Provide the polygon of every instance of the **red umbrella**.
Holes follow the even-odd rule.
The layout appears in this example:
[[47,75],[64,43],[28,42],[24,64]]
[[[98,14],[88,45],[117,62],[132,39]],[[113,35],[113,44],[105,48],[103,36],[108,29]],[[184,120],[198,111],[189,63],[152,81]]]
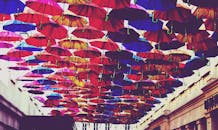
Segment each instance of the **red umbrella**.
[[0,14],[0,21],[10,20],[11,18],[11,16],[7,14]]
[[47,47],[45,50],[49,53],[60,56],[71,56],[72,55],[70,51],[66,49],[62,48],[59,46],[50,46],[52,47]]
[[67,37],[67,29],[64,27],[58,24],[52,23],[44,23],[46,24],[42,24],[37,26],[37,30],[41,33],[50,38],[57,39],[62,39]]
[[107,18],[109,19],[103,18],[89,18],[90,27],[91,26],[92,26],[100,30],[105,30],[111,32],[116,32],[123,28],[124,28],[124,20],[120,20],[112,17]]
[[33,72],[29,72],[25,74],[24,77],[28,77],[37,78],[42,78],[44,76],[42,74],[32,73]]
[[44,14],[57,15],[62,14],[63,10],[57,3],[52,0],[29,0],[26,2],[26,6],[27,6],[32,9],[36,11]]
[[35,36],[30,37],[25,40],[29,45],[31,45],[39,47],[43,47],[46,46],[44,47],[50,46],[56,44],[55,40],[50,38],[48,38],[44,36],[37,35]]
[[156,31],[148,31],[144,33],[144,36],[147,40],[159,43],[166,42],[167,43],[172,41],[175,36],[174,34],[167,34],[167,31],[163,30],[160,30]]
[[55,55],[45,52],[41,53],[40,53],[35,56],[36,58],[36,59],[44,61],[52,61],[57,62],[55,61],[60,61],[61,59],[59,56]]
[[16,14],[15,17],[15,19],[21,21],[30,23],[34,23],[39,24],[46,23],[50,22],[49,18],[46,16],[41,14],[33,13],[19,13],[21,14]]
[[73,4],[69,6],[69,10],[78,15],[89,17],[95,17],[104,18],[106,17],[106,13],[107,13],[105,9],[99,6],[92,4]]
[[200,51],[206,51],[211,48],[216,48],[217,47],[217,43],[213,40],[209,38],[204,40],[200,42],[195,43],[197,42],[187,44],[187,48],[191,50],[194,50],[195,52]]
[[54,0],[54,1],[63,3],[74,4],[84,4],[88,2],[87,0]]
[[111,51],[115,51],[119,50],[119,47],[117,43],[112,41],[113,40],[102,41],[98,41],[100,40],[96,41],[98,40],[90,42],[91,45],[100,49],[108,50]]
[[74,63],[69,61],[62,60],[58,60],[56,61],[51,61],[51,64],[55,64],[58,68],[67,67],[69,68],[74,66]]
[[127,74],[127,77],[128,79],[137,81],[144,80],[148,79],[149,78],[145,75],[141,74]]
[[163,11],[155,10],[154,13],[154,18],[156,19],[171,20],[180,22],[184,22],[184,20],[185,20],[191,16],[192,16],[191,12],[192,11],[184,8],[174,8],[172,9],[167,11]]
[[114,60],[112,60],[112,59],[105,56],[100,56],[102,57],[98,57],[92,58],[90,59],[90,63],[93,63],[107,65],[114,65],[118,63]]
[[17,58],[20,58],[32,55],[33,53],[29,51],[21,50],[11,49],[13,50],[11,50],[6,54],[9,56]]
[[57,75],[70,76],[75,76],[75,71],[73,71],[67,68],[63,68],[65,69],[62,69],[55,73]]
[[101,52],[95,49],[90,49],[86,50],[79,50],[74,52],[74,55],[77,56],[84,58],[92,58],[101,56]]
[[61,14],[63,15],[56,15],[52,17],[53,20],[59,24],[64,25],[71,27],[82,27],[86,25],[88,23],[87,20],[82,17],[71,15],[65,14]]
[[23,39],[21,36],[13,32],[7,31],[1,31],[0,34],[0,41],[19,41]]
[[178,51],[179,52],[176,51],[171,53],[168,55],[168,58],[167,56],[165,60],[168,60],[178,62],[182,62],[190,59],[192,57],[190,55],[185,53],[186,52]]
[[216,31],[218,32],[218,19],[213,20],[209,19],[207,19],[204,24],[205,24],[205,26],[207,30]]
[[143,57],[141,58],[151,59],[158,60],[162,60],[165,56],[161,51],[155,50],[152,52],[139,52],[138,51],[137,56]]
[[218,12],[218,8],[211,8],[203,7],[199,7],[194,11],[193,16],[194,14],[197,18],[208,19],[216,19],[218,17],[217,12]]
[[79,38],[91,39],[95,39],[102,38],[105,34],[99,30],[96,29],[92,27],[85,27],[81,28],[77,28],[71,33],[74,35]]
[[100,6],[112,8],[117,8],[115,9],[119,8],[123,8],[131,6],[130,5],[130,0],[92,0],[92,3],[96,4]]

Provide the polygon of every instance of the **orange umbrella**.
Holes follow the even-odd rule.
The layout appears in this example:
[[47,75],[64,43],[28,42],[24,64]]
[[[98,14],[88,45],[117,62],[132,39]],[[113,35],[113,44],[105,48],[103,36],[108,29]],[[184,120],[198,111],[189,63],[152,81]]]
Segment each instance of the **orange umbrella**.
[[82,27],[86,25],[87,25],[88,21],[85,19],[79,16],[77,16],[66,14],[62,14],[64,15],[56,15],[52,17],[53,20],[59,24],[64,25],[71,27]]
[[218,20],[217,19],[213,20],[207,19],[204,24],[205,24],[206,29],[209,30],[214,31],[218,31]]
[[156,31],[148,31],[144,33],[144,36],[147,40],[159,43],[166,42],[167,43],[172,41],[175,36],[174,34],[167,34],[167,31],[163,30],[160,30]]
[[208,32],[204,30],[201,30],[196,33],[194,35],[193,33],[187,34],[179,34],[176,36],[178,40],[178,41],[183,42],[193,43],[194,42],[199,42],[209,37],[209,33]]
[[81,28],[77,28],[71,33],[74,35],[79,38],[92,39],[97,39],[102,38],[105,34],[101,31],[95,28],[91,27],[85,27]]
[[210,8],[202,7],[198,7],[193,14],[194,15],[198,18],[200,18],[205,19],[203,18],[208,19],[214,19],[218,17],[218,8]]
[[62,40],[58,42],[61,47],[68,49],[74,49],[83,50],[88,49],[88,44],[85,42],[81,40],[77,40],[65,39],[66,40]]

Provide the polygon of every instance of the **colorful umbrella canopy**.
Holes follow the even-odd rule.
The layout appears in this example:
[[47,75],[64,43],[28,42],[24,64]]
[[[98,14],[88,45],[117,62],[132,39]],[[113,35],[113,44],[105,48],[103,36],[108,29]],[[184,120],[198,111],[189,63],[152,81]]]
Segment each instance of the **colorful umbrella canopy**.
[[23,12],[24,8],[25,8],[25,4],[19,0],[3,0],[5,1],[0,1],[0,5],[2,8],[0,9],[0,13],[5,14],[9,14]]

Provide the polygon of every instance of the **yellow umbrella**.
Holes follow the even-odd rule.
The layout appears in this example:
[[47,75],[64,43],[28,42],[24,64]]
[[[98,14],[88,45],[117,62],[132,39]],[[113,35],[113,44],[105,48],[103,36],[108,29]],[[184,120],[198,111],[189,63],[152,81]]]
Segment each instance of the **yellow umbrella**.
[[73,83],[77,85],[77,86],[84,87],[85,86],[85,82],[83,81],[78,80],[77,78],[73,76],[69,76],[69,79],[73,81]]
[[76,49],[83,50],[88,49],[88,43],[84,42],[85,41],[77,40],[66,39],[64,40],[58,42],[58,43],[61,47],[69,49]]
[[65,60],[75,63],[88,63],[89,61],[87,59],[75,56],[70,56],[72,57],[64,57],[64,61]]
[[78,16],[66,14],[62,14],[64,15],[56,15],[52,17],[53,20],[59,24],[64,25],[71,27],[85,27],[83,26],[87,25],[88,22],[85,18]]
[[87,3],[87,0],[56,0],[54,1],[59,2],[71,4],[83,4]]

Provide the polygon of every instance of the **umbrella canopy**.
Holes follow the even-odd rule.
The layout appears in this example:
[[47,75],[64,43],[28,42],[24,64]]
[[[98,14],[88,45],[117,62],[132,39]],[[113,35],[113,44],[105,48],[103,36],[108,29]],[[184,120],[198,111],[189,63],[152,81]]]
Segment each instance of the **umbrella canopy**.
[[25,40],[27,44],[39,47],[45,47],[50,46],[56,44],[55,40],[51,38],[45,37],[47,36],[39,35],[35,35],[37,36],[33,36],[29,37],[26,39]]
[[0,9],[0,13],[5,14],[11,14],[16,13],[23,12],[24,8],[25,8],[25,4],[19,0],[3,0],[5,1],[0,1],[0,5],[2,8]]
[[37,24],[48,23],[50,21],[48,17],[44,15],[35,13],[18,13],[20,14],[16,14],[15,17],[16,20],[29,23],[33,23]]
[[62,14],[63,10],[57,3],[52,0],[29,0],[26,2],[26,6],[27,6],[32,9],[43,14],[56,15]]
[[163,30],[160,30],[156,31],[148,31],[144,33],[144,36],[147,40],[159,43],[164,42],[168,43],[172,41],[175,36],[174,34],[168,34],[167,31]]
[[0,40],[3,41],[19,41],[23,39],[20,35],[10,31],[1,31],[0,34]]
[[48,37],[54,39],[62,39],[67,37],[67,32],[66,28],[58,24],[52,23],[47,23],[39,25],[38,24],[37,29],[38,31]]
[[92,3],[97,4],[95,5],[106,7],[118,9],[119,8],[123,8],[131,6],[130,5],[130,0],[118,0],[120,1],[114,0],[92,0]]
[[103,32],[92,27],[84,27],[82,28],[77,28],[71,33],[74,35],[79,38],[92,39],[97,39],[102,38],[105,34]]
[[52,17],[53,20],[59,24],[64,25],[71,27],[81,27],[85,26],[88,22],[87,20],[82,17],[78,16],[71,15],[67,14],[62,14],[64,15],[56,15]]
[[105,18],[106,17],[106,13],[107,13],[105,9],[99,6],[93,4],[89,4],[88,3],[84,4],[73,4],[69,6],[69,10],[78,15],[89,17]]
[[90,42],[90,45],[96,47],[100,49],[113,51],[114,50],[119,50],[119,48],[118,44],[112,41],[113,40],[108,40],[106,41],[94,41]]

